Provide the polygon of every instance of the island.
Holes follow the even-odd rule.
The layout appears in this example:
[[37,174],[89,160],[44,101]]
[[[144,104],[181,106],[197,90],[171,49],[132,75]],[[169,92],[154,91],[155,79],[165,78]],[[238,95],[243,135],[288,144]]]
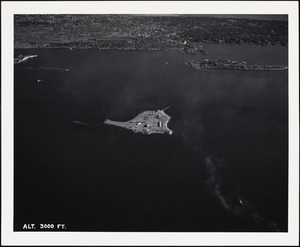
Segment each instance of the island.
[[288,68],[288,66],[286,65],[249,65],[244,61],[240,62],[228,59],[220,59],[212,61],[210,61],[206,59],[202,62],[184,62],[183,64],[191,67],[198,70],[220,69],[226,69],[247,70],[284,70]]
[[167,125],[171,117],[164,112],[164,110],[168,109],[169,107],[166,108],[162,110],[146,111],[145,111],[139,114],[134,118],[128,121],[123,122],[117,121],[113,121],[108,119],[104,121],[104,124],[117,126],[120,127],[128,129],[136,133],[149,134],[147,135],[154,134],[162,134],[166,133],[170,135],[174,132],[173,131],[169,129]]

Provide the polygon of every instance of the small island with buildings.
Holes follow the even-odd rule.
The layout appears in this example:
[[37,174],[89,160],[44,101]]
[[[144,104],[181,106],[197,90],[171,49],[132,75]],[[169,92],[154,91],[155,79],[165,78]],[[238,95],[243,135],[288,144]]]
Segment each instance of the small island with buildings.
[[164,112],[164,110],[168,109],[169,107],[166,108],[162,110],[146,111],[145,111],[139,114],[134,118],[128,121],[123,122],[117,121],[108,120],[108,119],[104,121],[104,124],[117,126],[131,130],[136,133],[148,134],[148,135],[156,133],[158,134],[162,134],[166,133],[170,135],[174,132],[173,131],[169,129],[167,125],[171,117]]
[[288,66],[286,65],[249,65],[244,61],[240,62],[228,59],[219,59],[212,61],[206,59],[202,62],[184,62],[183,64],[198,70],[220,69],[225,69],[246,70],[284,70],[288,68]]

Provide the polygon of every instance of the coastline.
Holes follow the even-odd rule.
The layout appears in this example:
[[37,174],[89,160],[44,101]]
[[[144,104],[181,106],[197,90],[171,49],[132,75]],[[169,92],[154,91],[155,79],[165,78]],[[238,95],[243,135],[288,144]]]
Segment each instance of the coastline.
[[145,16],[123,15],[57,15],[54,19],[52,15],[15,15],[14,20],[15,27],[14,32],[14,47],[19,49],[34,48],[61,48],[84,49],[88,48],[103,49],[130,50],[162,50],[181,49],[190,54],[206,54],[205,46],[209,44],[217,44],[236,45],[249,44],[265,46],[268,45],[279,45],[284,46],[288,44],[288,38],[287,34],[288,28],[287,21],[261,20],[248,20],[235,18],[192,16]]

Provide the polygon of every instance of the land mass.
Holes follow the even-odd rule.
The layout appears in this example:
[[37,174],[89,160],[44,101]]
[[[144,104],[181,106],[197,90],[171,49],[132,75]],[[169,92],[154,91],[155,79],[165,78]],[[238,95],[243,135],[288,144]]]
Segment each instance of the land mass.
[[189,66],[195,69],[200,70],[222,69],[226,69],[247,70],[283,70],[288,69],[288,65],[249,65],[244,61],[240,62],[236,61],[233,61],[229,59],[220,59],[212,61],[207,60],[209,59],[204,59],[206,60],[202,62],[184,62],[184,65]]
[[32,58],[34,58],[38,56],[36,55],[31,55],[25,56],[21,55],[16,58],[14,58],[14,64],[17,64],[25,62]]
[[170,135],[172,134],[172,130],[169,129],[167,125],[171,117],[165,113],[163,112],[168,108],[161,110],[149,111],[145,111],[139,114],[134,118],[128,121],[123,122],[117,121],[113,121],[108,119],[104,121],[104,124],[117,126],[120,127],[131,130],[136,133],[149,134],[155,134],[153,133],[161,134],[166,133]]
[[202,53],[203,54],[207,53],[204,46],[205,43],[245,44],[266,45],[286,45],[288,41],[288,25],[287,21],[281,20],[268,20],[216,17],[188,15],[165,16],[155,15],[15,15],[14,20],[14,48],[70,48],[68,49],[78,48],[116,49],[129,50],[183,50],[190,54]]

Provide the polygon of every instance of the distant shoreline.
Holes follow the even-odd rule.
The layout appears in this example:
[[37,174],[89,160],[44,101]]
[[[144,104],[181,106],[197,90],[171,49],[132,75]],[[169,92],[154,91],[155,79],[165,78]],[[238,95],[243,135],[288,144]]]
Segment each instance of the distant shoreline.
[[[268,45],[281,45],[283,46],[288,44],[288,21],[276,20],[246,19],[249,15],[240,15],[231,17],[229,15],[213,17],[215,15],[181,15],[175,16],[113,15],[14,15],[14,42],[15,48],[79,48],[111,49],[122,50],[169,50],[174,49],[183,50],[189,54],[207,54],[204,48],[205,44],[226,44],[230,45],[249,44],[265,46]],[[260,15],[250,15],[252,17],[260,17]],[[268,14],[263,17],[268,18]]]
[[288,15],[279,15],[281,14],[275,15],[271,14],[261,15],[251,14],[247,15],[241,14],[234,15],[230,14],[226,15],[227,14],[210,14],[204,15],[206,14],[200,15],[202,14],[196,16],[204,17],[223,18],[241,19],[258,20],[277,21],[288,21]]
[[[141,49],[131,48],[127,49],[121,48],[105,48],[85,47],[42,47],[30,46],[32,47],[24,46],[14,46],[14,50],[20,50],[25,49],[23,50],[32,49],[60,49],[73,51],[78,50],[89,50],[108,51],[112,50],[121,51],[155,51],[170,52],[175,51],[182,52],[186,53],[184,49],[185,48],[171,48],[163,49],[155,48]],[[233,46],[240,46],[245,45],[263,47],[283,47],[282,45],[278,44],[273,44],[262,46],[263,45],[249,44],[222,44],[210,43],[206,43],[206,45],[220,45],[232,47]],[[284,45],[287,46],[289,45]]]

